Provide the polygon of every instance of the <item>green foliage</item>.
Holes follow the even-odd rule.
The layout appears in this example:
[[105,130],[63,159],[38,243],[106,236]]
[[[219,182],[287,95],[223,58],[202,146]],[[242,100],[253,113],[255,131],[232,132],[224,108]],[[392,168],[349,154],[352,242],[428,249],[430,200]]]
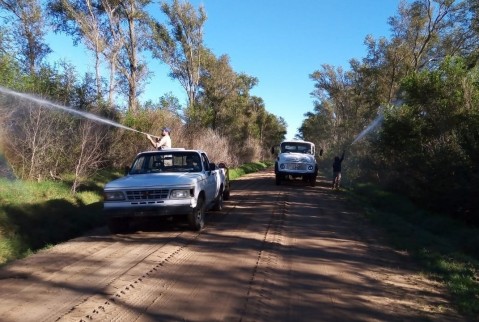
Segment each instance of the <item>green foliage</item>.
[[246,174],[251,173],[257,172],[265,169],[271,166],[273,164],[270,162],[257,162],[253,163],[250,163],[244,164],[237,168],[235,168],[229,169],[229,174],[230,180],[234,180]]
[[[344,163],[345,173],[343,181],[350,184],[358,179],[378,183],[387,188],[400,192],[423,205],[462,219],[469,223],[479,224],[479,203],[475,196],[479,195],[479,147],[478,112],[479,100],[477,59],[479,32],[477,26],[477,6],[474,1],[416,1],[411,3],[402,2],[399,6],[397,15],[388,20],[392,33],[391,39],[366,37],[367,56],[361,60],[351,59],[349,72],[326,64],[309,75],[314,82],[315,110],[307,115],[300,129],[300,137],[314,142],[326,151],[320,165],[327,171],[331,171],[330,159],[342,149],[346,149],[348,156]],[[350,145],[358,134],[376,119],[378,113],[384,113],[384,121],[377,131],[372,131],[360,142]]]
[[402,196],[385,191],[376,186],[369,184],[358,184],[349,190],[351,199],[362,204],[367,211],[368,217],[372,222],[384,228],[388,240],[399,250],[406,251],[417,260],[423,270],[431,277],[442,281],[448,288],[459,311],[471,317],[477,316],[479,312],[479,283],[476,278],[479,267],[479,229],[466,226],[464,223],[443,215],[431,213],[414,205],[410,200]]
[[[467,70],[462,60],[457,58],[445,60],[438,70],[412,74],[404,79],[402,87],[405,105],[386,111],[386,117],[374,150],[386,170],[380,174],[390,187],[398,188],[415,200],[433,209],[439,210],[462,218],[470,222],[479,223],[479,218],[473,214],[477,212],[478,203],[472,196],[477,195],[479,181],[478,172],[479,136],[478,123],[479,107],[477,80],[477,70]],[[469,88],[469,95],[465,95],[464,87]]]
[[[0,178],[0,264],[26,256],[38,250],[78,236],[90,229],[104,224],[102,213],[102,195],[104,183],[124,175],[116,170],[103,170],[98,172],[83,185],[82,191],[71,195],[68,177],[63,182],[42,181],[44,182],[12,181]],[[267,162],[257,162],[230,169],[230,179],[233,180],[245,174],[260,171],[272,165]]]
[[0,242],[0,263],[23,257],[50,244],[55,244],[80,235],[84,232],[103,223],[101,199],[101,194],[97,191],[82,192],[76,195],[71,195],[69,185],[62,182],[55,182],[47,181],[39,183],[19,181],[10,181],[0,178],[0,198],[2,202],[0,206],[0,231],[2,232]]

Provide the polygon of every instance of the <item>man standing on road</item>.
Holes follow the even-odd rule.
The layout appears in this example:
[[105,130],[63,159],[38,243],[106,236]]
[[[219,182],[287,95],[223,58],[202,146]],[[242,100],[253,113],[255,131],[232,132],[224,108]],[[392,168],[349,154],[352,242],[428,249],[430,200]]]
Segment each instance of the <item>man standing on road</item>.
[[341,178],[341,164],[344,158],[345,151],[343,151],[341,158],[338,156],[337,155],[334,159],[333,166],[333,182],[332,189],[339,189]]
[[169,128],[165,127],[162,130],[162,138],[158,140],[157,138],[156,142],[149,134],[147,134],[147,138],[149,139],[153,146],[159,150],[164,149],[171,148],[172,144],[171,143],[171,139],[170,134],[171,130]]

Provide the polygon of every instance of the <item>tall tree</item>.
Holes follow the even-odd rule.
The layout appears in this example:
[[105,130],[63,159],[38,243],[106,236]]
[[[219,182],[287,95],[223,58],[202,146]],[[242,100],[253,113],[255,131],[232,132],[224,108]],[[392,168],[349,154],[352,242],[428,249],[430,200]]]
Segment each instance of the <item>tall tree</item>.
[[204,59],[204,63],[199,84],[201,89],[199,95],[201,103],[209,116],[207,126],[209,126],[214,130],[218,129],[223,130],[222,122],[227,113],[228,105],[237,93],[236,92],[239,85],[239,80],[238,76],[233,70],[230,65],[228,55],[223,55],[217,58],[208,50],[205,49],[203,55]]
[[399,40],[397,45],[406,47],[407,49],[404,53],[411,69],[416,71],[422,68],[432,60],[438,59],[441,54],[437,50],[441,37],[453,24],[453,20],[448,18],[458,9],[456,1],[446,0],[417,0],[409,4],[405,1],[401,2],[398,11],[398,15],[390,18],[389,21],[393,35],[393,39]]
[[[123,0],[119,2],[117,14],[120,18],[114,27],[121,39],[123,39],[123,45],[120,49],[116,60],[118,70],[122,76],[120,79],[119,85],[124,87],[128,95],[128,109],[135,112],[138,108],[138,97],[142,91],[142,82],[146,79],[148,72],[147,66],[141,59],[140,52],[146,49],[147,35],[147,26],[150,19],[148,14],[144,8],[151,3],[151,0]],[[114,2],[114,0],[108,0]]]
[[44,41],[47,30],[40,0],[0,0],[0,9],[8,13],[7,23],[10,27],[9,29],[13,36],[12,38],[17,47],[17,51],[24,67],[31,75],[35,74],[45,56],[52,51]]
[[202,64],[201,50],[203,46],[203,26],[207,18],[206,13],[203,6],[200,6],[197,13],[191,3],[174,0],[170,6],[165,1],[161,5],[161,9],[168,19],[168,23],[171,27],[170,32],[166,26],[158,22],[152,22],[153,26],[152,41],[150,45],[154,57],[160,59],[168,65],[171,69],[170,75],[173,79],[177,79],[185,90],[188,97],[188,108],[193,108],[196,102],[200,78],[200,72]]
[[101,98],[102,92],[100,66],[101,68],[101,54],[105,51],[106,43],[101,28],[99,5],[98,1],[86,0],[54,0],[48,5],[49,12],[52,18],[55,32],[64,32],[74,37],[74,43],[76,44],[81,41],[85,44],[86,48],[93,52],[95,60],[95,68],[97,95]]
[[141,94],[141,86],[147,75],[146,65],[141,59],[140,54],[145,48],[147,29],[149,19],[145,8],[152,0],[55,0],[50,3],[49,9],[54,19],[56,30],[65,32],[75,37],[75,43],[82,41],[94,54],[95,58],[97,89],[100,94],[102,86],[100,72],[101,56],[105,57],[110,69],[110,75],[108,101],[111,107],[117,80],[122,88],[121,93],[127,93],[128,103],[128,110],[135,111],[138,107],[137,97]]

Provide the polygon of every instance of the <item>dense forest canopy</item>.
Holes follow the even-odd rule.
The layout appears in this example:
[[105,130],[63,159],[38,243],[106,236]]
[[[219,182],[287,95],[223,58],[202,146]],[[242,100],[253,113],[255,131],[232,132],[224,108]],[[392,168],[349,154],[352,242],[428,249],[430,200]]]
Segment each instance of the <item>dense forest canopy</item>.
[[[78,110],[94,113],[147,133],[159,133],[163,125],[173,128],[173,145],[205,149],[215,159],[234,164],[271,158],[269,148],[285,138],[286,121],[268,112],[263,99],[250,93],[260,80],[254,76],[236,72],[232,67],[227,53],[215,53],[204,45],[204,25],[208,18],[207,8],[194,6],[187,1],[174,0],[158,3],[148,0],[0,0],[0,86],[22,92],[31,93]],[[479,3],[474,0],[417,0],[400,2],[396,14],[388,19],[391,35],[377,39],[365,34],[366,57],[352,57],[348,69],[323,64],[311,72],[313,109],[306,115],[296,137],[314,142],[325,151],[323,166],[329,174],[332,157],[346,149],[345,178],[351,184],[361,181],[373,182],[407,195],[417,202],[472,222],[478,222],[479,164],[478,62],[479,58]],[[19,178],[33,180],[54,179],[74,173],[74,192],[83,179],[100,167],[122,167],[136,152],[148,148],[148,141],[140,134],[109,127],[39,106],[32,108],[32,103],[5,95],[0,95],[0,142],[5,155]],[[95,61],[95,70],[80,76],[73,65],[61,61],[50,64],[46,59],[51,50],[44,37],[49,30],[66,35],[76,44],[82,43]],[[185,92],[188,101],[185,107],[171,94],[165,94],[156,101],[140,102],[139,97],[150,73],[145,56],[167,65],[170,70],[169,77],[177,81]],[[148,6],[156,6],[162,17],[151,16]],[[127,103],[124,107],[118,104],[118,97]]]

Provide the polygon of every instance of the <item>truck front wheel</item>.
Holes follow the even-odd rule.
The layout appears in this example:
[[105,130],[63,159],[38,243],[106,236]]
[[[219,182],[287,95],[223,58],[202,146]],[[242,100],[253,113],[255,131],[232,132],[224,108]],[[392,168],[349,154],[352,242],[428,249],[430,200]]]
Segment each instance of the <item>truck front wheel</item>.
[[129,219],[125,218],[109,218],[107,221],[107,225],[109,229],[112,234],[125,233],[129,232]]
[[202,197],[199,197],[196,207],[193,210],[188,216],[188,221],[191,228],[196,231],[200,231],[204,226],[205,209],[204,208],[204,201]]
[[275,176],[276,185],[281,185],[281,181],[282,179],[281,175],[277,174]]

